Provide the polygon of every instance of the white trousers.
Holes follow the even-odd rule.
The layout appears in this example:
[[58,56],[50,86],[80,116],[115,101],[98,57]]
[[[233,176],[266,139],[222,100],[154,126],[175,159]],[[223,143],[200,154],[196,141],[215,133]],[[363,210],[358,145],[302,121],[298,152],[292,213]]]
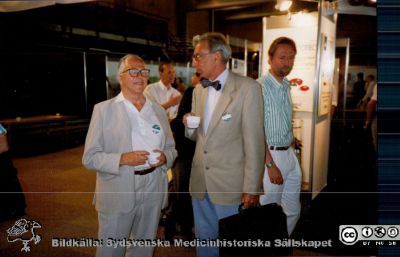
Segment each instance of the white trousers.
[[267,168],[265,168],[264,177],[263,179],[264,195],[260,196],[260,201],[261,205],[264,205],[272,203],[276,203],[282,206],[282,208],[287,217],[287,226],[289,237],[293,231],[300,216],[301,209],[300,200],[300,195],[302,176],[300,165],[292,147],[291,146],[288,150],[284,151],[270,150],[273,159],[275,164],[280,170],[284,181],[282,185],[271,184]]
[[163,193],[158,191],[160,184],[165,177],[160,174],[161,171],[155,171],[146,175],[137,175],[135,178],[135,196],[136,200],[134,208],[128,213],[117,213],[110,211],[110,213],[102,212],[98,212],[99,226],[99,239],[103,239],[103,247],[98,247],[96,253],[96,257],[150,257],[153,255],[154,247],[133,246],[125,247],[122,245],[116,248],[112,247],[107,247],[106,243],[109,239],[130,241],[128,239],[139,240],[155,240],[162,206]]

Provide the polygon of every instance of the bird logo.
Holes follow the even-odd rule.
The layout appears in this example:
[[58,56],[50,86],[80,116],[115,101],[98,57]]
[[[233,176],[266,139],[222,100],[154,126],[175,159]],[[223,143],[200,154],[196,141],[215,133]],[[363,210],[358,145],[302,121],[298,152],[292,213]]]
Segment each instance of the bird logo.
[[12,242],[21,241],[23,245],[21,252],[30,252],[30,248],[29,243],[33,240],[34,244],[38,244],[41,240],[41,236],[36,234],[34,230],[38,228],[41,228],[41,224],[40,224],[36,221],[31,221],[24,219],[18,219],[12,227],[7,230],[7,240],[8,242]]

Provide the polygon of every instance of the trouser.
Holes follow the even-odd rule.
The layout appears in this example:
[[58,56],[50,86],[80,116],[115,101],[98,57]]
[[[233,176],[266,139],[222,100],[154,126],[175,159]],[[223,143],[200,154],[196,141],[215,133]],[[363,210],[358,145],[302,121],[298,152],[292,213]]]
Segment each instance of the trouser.
[[98,247],[96,253],[96,257],[150,257],[153,255],[154,247],[148,246],[137,246],[133,245],[126,247],[122,243],[115,248],[112,246],[107,246],[106,243],[109,239],[125,241],[133,240],[154,240],[156,237],[162,204],[163,194],[157,192],[159,185],[161,179],[166,178],[156,171],[149,174],[135,177],[135,207],[128,213],[116,213],[98,212],[99,226],[99,239],[103,239],[103,247]]
[[[207,193],[206,192],[204,199],[202,200],[192,197],[192,201],[194,217],[195,227],[195,234],[197,239],[204,240],[208,239],[213,240],[217,239],[219,235],[218,224],[220,219],[233,215],[238,213],[238,205],[221,205],[212,203]],[[197,257],[219,257],[219,249],[216,247],[196,247]]]
[[301,209],[300,200],[300,195],[302,176],[300,165],[292,147],[285,151],[271,150],[270,151],[275,164],[280,170],[284,181],[282,185],[272,184],[270,180],[267,167],[265,169],[263,181],[264,191],[264,195],[260,196],[260,202],[262,206],[270,203],[276,203],[281,205],[283,210],[287,217],[287,222],[288,234],[291,235],[300,216]]
[[[192,161],[183,159],[177,159],[172,169],[174,174],[173,179],[174,190],[175,194],[174,201],[171,205],[173,221],[177,221],[180,225],[182,233],[186,236],[190,236],[192,230],[193,222],[193,215],[191,199],[189,191],[189,183],[190,179],[191,165]],[[172,222],[174,227],[176,222]]]

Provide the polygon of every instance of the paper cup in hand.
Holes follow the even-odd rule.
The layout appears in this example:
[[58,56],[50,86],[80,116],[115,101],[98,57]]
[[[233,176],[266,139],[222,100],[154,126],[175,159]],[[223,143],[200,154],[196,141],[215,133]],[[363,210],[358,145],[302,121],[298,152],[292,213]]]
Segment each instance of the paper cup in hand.
[[187,117],[187,122],[188,128],[192,128],[193,129],[198,127],[200,123],[200,117],[198,116],[193,116],[191,115]]
[[159,152],[151,152],[149,156],[148,157],[148,161],[150,165],[154,165],[158,163],[159,161],[158,157],[159,157],[161,153]]

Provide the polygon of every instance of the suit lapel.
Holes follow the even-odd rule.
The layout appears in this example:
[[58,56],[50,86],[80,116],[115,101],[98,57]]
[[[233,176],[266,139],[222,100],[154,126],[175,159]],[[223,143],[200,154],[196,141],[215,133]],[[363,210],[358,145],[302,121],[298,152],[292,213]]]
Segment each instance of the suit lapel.
[[235,82],[232,77],[232,73],[229,73],[227,81],[223,89],[220,97],[212,115],[208,128],[206,138],[207,138],[212,134],[213,130],[217,125],[220,121],[223,114],[229,104],[232,100],[232,94],[235,90]]
[[132,151],[132,143],[131,134],[132,129],[130,120],[126,109],[123,102],[116,102],[114,97],[112,105],[114,109],[113,113],[115,117],[114,123],[116,127],[121,130],[120,134],[123,138],[122,142],[124,146],[124,150]]

